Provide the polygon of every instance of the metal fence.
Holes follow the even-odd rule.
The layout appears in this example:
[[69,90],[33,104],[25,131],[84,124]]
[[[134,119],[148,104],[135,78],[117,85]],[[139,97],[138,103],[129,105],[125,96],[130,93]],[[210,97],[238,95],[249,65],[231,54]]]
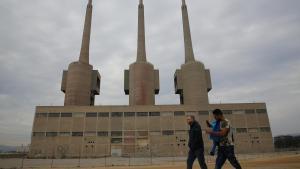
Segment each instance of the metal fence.
[[[123,166],[135,166],[168,165],[177,165],[185,163],[186,157],[113,157],[109,156],[111,157],[93,158],[86,159],[86,158],[62,159],[38,159],[16,158],[0,159],[0,169],[26,168],[89,168],[100,167]],[[238,154],[237,157],[240,160],[245,160],[263,158],[270,158],[282,155],[291,154],[297,154],[300,152],[298,151],[294,152],[279,152],[259,154]],[[206,163],[210,164],[215,162],[215,157],[210,156],[206,156]]]

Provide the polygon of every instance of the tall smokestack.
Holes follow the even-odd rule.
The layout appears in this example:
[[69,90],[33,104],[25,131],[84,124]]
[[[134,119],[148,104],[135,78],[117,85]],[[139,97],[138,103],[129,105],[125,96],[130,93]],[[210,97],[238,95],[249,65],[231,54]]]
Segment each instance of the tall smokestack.
[[188,12],[185,0],[182,0],[182,8],[181,6],[182,12],[183,30],[184,34],[184,38],[185,54],[185,63],[190,62],[191,62],[195,61],[193,49],[191,34],[190,29],[189,19]]
[[175,93],[180,95],[180,103],[186,105],[197,105],[205,109],[206,109],[209,103],[208,97],[208,93],[211,89],[210,72],[205,68],[204,64],[200,62],[195,60],[193,48],[191,35],[189,21],[187,6],[185,0],[182,0],[182,4],[181,8],[182,12],[183,30],[184,36],[185,60],[185,63],[181,65],[181,69],[177,69],[174,76],[175,88]]
[[125,70],[124,75],[125,76],[124,81],[124,90],[126,95],[129,95],[129,105],[155,105],[155,94],[159,94],[159,70],[154,70],[154,66],[151,63],[147,62],[146,56],[145,33],[144,7],[143,0],[139,0],[138,11],[138,26],[137,49],[137,57],[136,61],[129,66],[129,70]]
[[81,51],[80,52],[79,62],[80,62],[84,63],[89,64],[89,56],[90,40],[91,32],[92,14],[93,7],[92,4],[92,0],[89,0],[86,11],[86,13],[84,27],[82,39]]
[[147,62],[146,55],[145,35],[145,30],[144,13],[144,9],[143,0],[140,0],[138,10],[138,32],[137,49],[137,62]]
[[72,106],[74,105],[79,106],[89,106],[94,105],[95,95],[99,95],[100,89],[100,84],[101,76],[97,70],[93,70],[93,66],[89,64],[89,58],[90,38],[91,34],[92,14],[92,0],[89,0],[87,6],[84,26],[83,33],[81,48],[79,59],[79,61],[69,64],[68,70],[63,72],[63,76],[61,90],[65,93],[65,97],[64,106]]

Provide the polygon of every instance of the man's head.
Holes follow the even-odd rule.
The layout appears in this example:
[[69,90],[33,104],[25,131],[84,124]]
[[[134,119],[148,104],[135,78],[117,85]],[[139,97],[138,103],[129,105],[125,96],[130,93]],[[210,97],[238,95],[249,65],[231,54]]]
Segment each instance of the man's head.
[[215,109],[213,112],[213,113],[215,120],[222,120],[223,118],[223,112],[219,109]]
[[187,121],[187,124],[190,125],[195,121],[195,116],[191,115],[187,115],[187,119],[186,117]]

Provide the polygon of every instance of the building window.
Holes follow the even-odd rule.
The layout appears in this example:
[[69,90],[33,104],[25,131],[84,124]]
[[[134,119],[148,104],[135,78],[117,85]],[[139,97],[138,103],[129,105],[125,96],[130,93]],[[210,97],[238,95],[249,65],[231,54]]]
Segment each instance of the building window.
[[84,134],[84,136],[96,136],[96,131],[86,131]]
[[245,114],[245,111],[243,110],[234,110],[233,109],[232,114],[239,115]]
[[61,117],[72,117],[72,113],[61,113]]
[[137,116],[139,117],[143,117],[148,116],[148,112],[137,112]]
[[97,117],[97,113],[91,112],[87,112],[86,115],[86,117]]
[[56,132],[46,132],[46,136],[49,137],[54,137],[58,135],[58,133]]
[[149,116],[160,116],[160,112],[151,112],[150,111]]
[[195,116],[199,113],[197,112],[189,111],[191,112],[186,112],[186,115],[190,116],[189,115]]
[[183,111],[175,111],[174,114],[174,116],[185,116],[185,112]]
[[122,131],[112,131],[111,134],[112,137],[122,137]]
[[60,131],[59,136],[71,136],[71,132],[61,132]]
[[98,113],[98,117],[109,117],[109,113],[107,112],[100,112],[102,113]]
[[209,112],[207,111],[199,111],[199,115],[209,115]]
[[167,135],[174,135],[174,131],[172,130],[164,130],[163,132],[162,130],[162,135],[166,136]]
[[40,118],[47,117],[47,113],[36,113],[36,118]]
[[111,143],[118,144],[118,143],[122,143],[122,138],[111,138]]
[[111,115],[111,117],[122,117],[123,115],[123,113],[121,112],[112,112]]
[[135,135],[135,131],[124,131],[124,136],[127,137],[134,137]]
[[108,136],[108,132],[104,131],[101,131],[96,134],[100,137],[107,137]]
[[81,112],[75,112],[77,113],[73,113],[73,117],[85,117],[85,113]]
[[232,114],[232,110],[222,110],[223,114],[228,115]]
[[255,114],[255,110],[253,109],[248,109],[244,111],[246,112],[244,113],[249,114]]
[[247,133],[247,129],[245,128],[236,128],[236,132],[239,133]]
[[174,115],[174,112],[163,112],[162,111],[161,116],[165,117],[169,116],[167,117],[170,117]]
[[135,116],[135,112],[125,112],[124,115],[126,117],[134,117]]
[[188,131],[186,130],[176,130],[175,133],[177,135],[184,135],[188,134]]
[[60,117],[60,113],[50,113],[49,112],[48,117]]
[[33,132],[33,136],[36,137],[40,137],[45,136],[45,132]]
[[152,136],[161,136],[161,131],[150,131],[149,135]]
[[137,131],[137,136],[141,137],[145,137],[148,136],[148,131]]
[[271,131],[270,127],[261,127],[260,130],[260,132],[271,132]]
[[267,112],[267,110],[265,109],[256,109],[256,113],[261,114],[266,114]]
[[248,132],[251,133],[257,133],[258,132],[258,128],[248,128]]
[[83,136],[83,132],[72,132],[72,136],[76,137],[80,137]]

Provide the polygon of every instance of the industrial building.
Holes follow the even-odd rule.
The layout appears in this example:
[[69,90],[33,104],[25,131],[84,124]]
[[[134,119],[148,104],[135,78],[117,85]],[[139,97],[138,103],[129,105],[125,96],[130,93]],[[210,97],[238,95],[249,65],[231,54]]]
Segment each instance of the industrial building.
[[[66,158],[84,157],[89,158],[109,156],[132,157],[157,157],[186,156],[188,149],[188,133],[189,127],[186,123],[186,115],[195,115],[197,121],[199,121],[204,132],[206,127],[205,120],[213,120],[212,110],[219,108],[231,122],[235,135],[235,145],[237,153],[256,153],[273,151],[273,143],[267,110],[265,103],[251,103],[209,104],[208,93],[212,88],[210,72],[203,63],[195,59],[192,44],[187,6],[185,0],[182,0],[182,14],[185,54],[185,61],[180,68],[174,71],[174,93],[179,95],[180,105],[155,105],[155,96],[160,91],[159,70],[154,65],[147,61],[145,39],[145,31],[144,8],[143,0],[139,0],[138,11],[138,24],[137,57],[135,62],[129,65],[129,69],[124,71],[124,93],[129,96],[129,105],[94,105],[95,96],[100,94],[101,75],[89,62],[89,49],[92,20],[92,0],[89,0],[87,7],[82,44],[79,60],[70,64],[67,70],[63,71],[61,91],[65,93],[65,99],[64,106],[37,106],[33,125],[30,152],[30,158],[43,158],[47,157]],[[205,151],[208,152],[212,142],[203,131]]]

